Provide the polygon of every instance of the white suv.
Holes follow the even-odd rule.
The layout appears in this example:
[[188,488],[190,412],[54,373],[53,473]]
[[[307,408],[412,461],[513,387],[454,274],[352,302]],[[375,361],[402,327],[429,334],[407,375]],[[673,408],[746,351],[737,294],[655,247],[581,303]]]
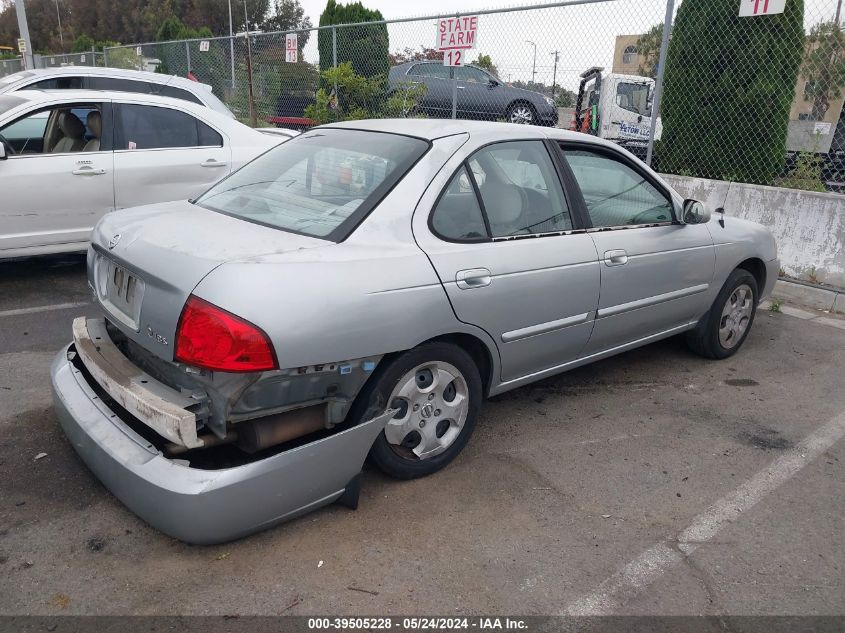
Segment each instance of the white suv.
[[145,94],[153,94],[175,98],[201,105],[234,118],[233,114],[224,103],[213,94],[211,86],[177,76],[114,68],[82,67],[74,66],[22,71],[0,78],[0,94],[26,89],[35,90],[81,89],[118,91]]

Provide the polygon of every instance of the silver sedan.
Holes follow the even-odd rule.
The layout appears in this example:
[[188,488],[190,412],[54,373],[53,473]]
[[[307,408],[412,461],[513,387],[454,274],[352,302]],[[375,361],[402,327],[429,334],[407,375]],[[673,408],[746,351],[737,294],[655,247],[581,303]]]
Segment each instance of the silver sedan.
[[57,411],[64,430],[83,459],[120,500],[161,531],[190,542],[211,543],[236,538],[333,502],[357,505],[359,475],[366,456],[387,474],[404,479],[431,475],[452,461],[469,441],[484,398],[673,335],[684,334],[693,350],[713,360],[732,356],[749,335],[758,303],[771,292],[779,269],[774,240],[767,229],[682,199],[656,174],[617,146],[588,136],[554,129],[495,123],[384,119],[318,127],[264,154],[194,200],[130,209],[107,215],[96,225],[88,255],[89,282],[104,315],[73,322],[73,342],[53,361],[52,376]]

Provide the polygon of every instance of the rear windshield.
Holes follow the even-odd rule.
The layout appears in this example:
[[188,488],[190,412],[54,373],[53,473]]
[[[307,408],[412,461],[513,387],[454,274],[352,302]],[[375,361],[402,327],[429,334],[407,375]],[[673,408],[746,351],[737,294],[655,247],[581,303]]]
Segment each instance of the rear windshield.
[[20,72],[14,73],[1,78],[0,79],[0,87],[7,85],[28,77],[34,76],[36,74],[31,72],[22,71]]
[[366,215],[428,149],[429,143],[420,139],[400,135],[365,131],[334,129],[316,129],[272,149],[213,187],[195,202],[205,208],[260,224],[301,234],[338,241],[345,239]]
[[0,95],[0,115],[4,114],[14,108],[26,102],[26,100],[21,98],[10,95]]

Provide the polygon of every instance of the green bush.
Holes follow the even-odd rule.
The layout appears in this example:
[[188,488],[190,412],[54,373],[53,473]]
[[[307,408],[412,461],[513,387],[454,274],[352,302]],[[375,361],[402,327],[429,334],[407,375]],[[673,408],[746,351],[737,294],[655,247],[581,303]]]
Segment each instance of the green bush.
[[345,62],[334,68],[330,68],[321,73],[324,82],[330,86],[337,86],[337,93],[332,89],[322,88],[317,91],[314,104],[306,107],[304,115],[322,124],[347,120],[356,120],[368,118],[397,117],[405,117],[415,115],[419,99],[424,95],[426,88],[423,84],[404,83],[399,85],[389,98],[383,98],[383,75],[370,78],[357,74],[353,69],[351,62]]
[[691,172],[697,176],[719,179],[735,178],[746,182],[769,184],[780,174],[785,163],[787,126],[803,49],[803,0],[788,0],[784,14],[739,18],[737,0],[696,0],[682,3],[678,11],[667,57],[664,98],[661,115],[664,128],[660,157],[660,169],[669,173]]

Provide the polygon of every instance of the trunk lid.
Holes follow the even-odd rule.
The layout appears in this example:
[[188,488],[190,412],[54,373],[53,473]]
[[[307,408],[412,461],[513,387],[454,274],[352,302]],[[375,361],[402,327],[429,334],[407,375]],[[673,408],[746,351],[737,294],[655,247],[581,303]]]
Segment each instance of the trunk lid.
[[327,241],[268,228],[205,209],[186,201],[177,201],[123,210],[105,216],[94,229],[88,257],[88,279],[98,301],[113,323],[131,339],[160,358],[172,361],[176,329],[185,301],[202,279],[224,262],[248,260],[255,257],[329,245]]

